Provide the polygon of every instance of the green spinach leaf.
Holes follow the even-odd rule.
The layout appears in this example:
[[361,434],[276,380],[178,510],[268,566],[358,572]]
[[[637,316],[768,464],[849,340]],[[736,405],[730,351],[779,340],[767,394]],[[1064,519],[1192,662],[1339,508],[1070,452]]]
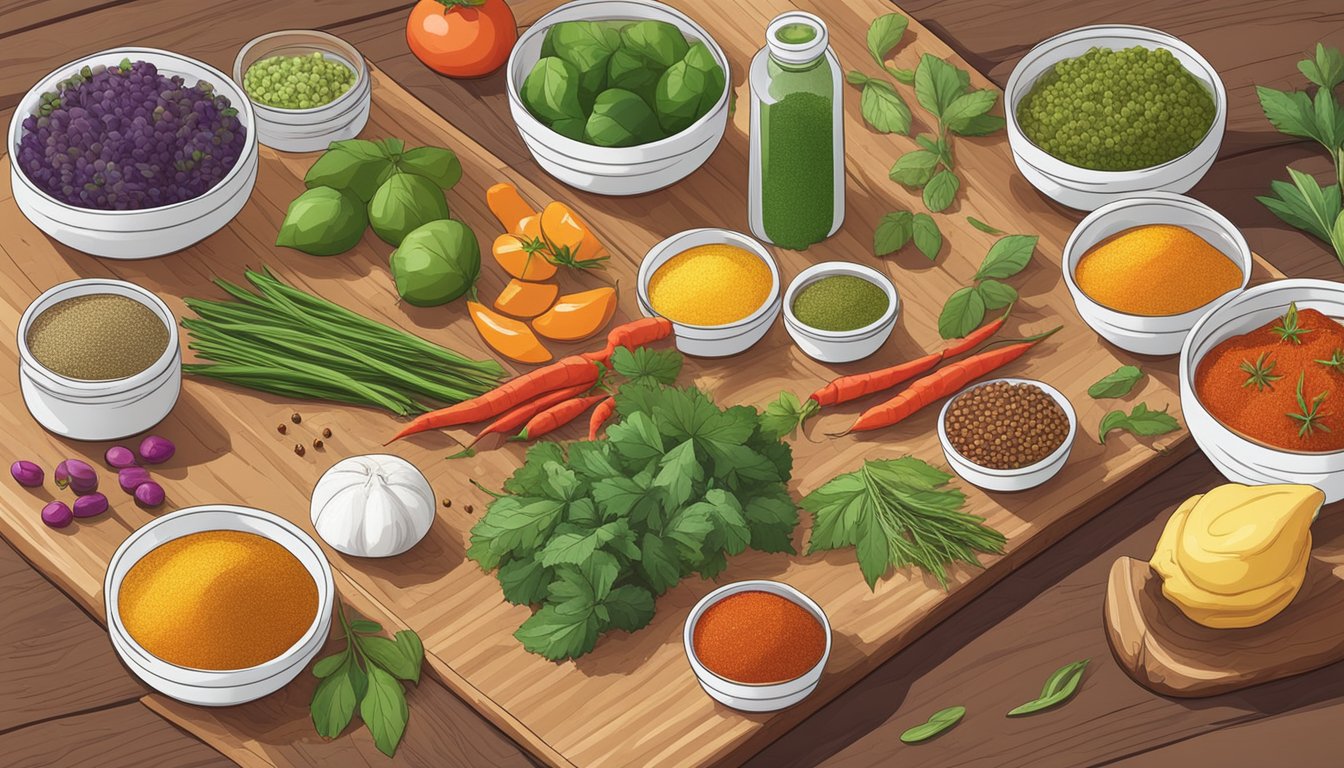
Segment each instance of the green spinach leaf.
[[658,119],[648,105],[633,92],[614,88],[604,91],[598,95],[586,124],[585,136],[590,143],[600,146],[615,147],[633,146],[654,141],[663,136]]

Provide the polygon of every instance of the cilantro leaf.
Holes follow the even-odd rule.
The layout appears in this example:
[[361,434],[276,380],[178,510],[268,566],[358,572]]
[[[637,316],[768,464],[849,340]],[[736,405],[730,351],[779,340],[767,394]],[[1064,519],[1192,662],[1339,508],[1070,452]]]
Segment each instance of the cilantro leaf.
[[578,477],[590,483],[605,479],[621,476],[621,471],[616,467],[610,443],[603,441],[581,441],[570,444],[568,448],[568,465]]
[[499,567],[498,576],[505,599],[512,604],[531,604],[540,602],[547,596],[547,587],[554,577],[553,569],[544,566],[533,556],[510,560]]
[[603,605],[608,610],[610,626],[629,632],[633,632],[648,625],[654,615],[654,597],[647,589],[633,585],[624,585],[611,591]]
[[670,511],[684,505],[691,497],[694,484],[703,480],[704,470],[696,457],[693,439],[686,439],[666,453],[658,464],[659,469],[652,482],[652,487],[661,489],[665,492],[664,499],[664,507]]
[[706,493],[704,502],[700,502],[715,527],[716,544],[729,555],[739,554],[746,549],[750,541],[751,532],[744,517],[743,510],[736,497],[721,489],[711,489]]
[[532,552],[540,546],[545,538],[560,520],[566,504],[554,500],[519,496],[504,496],[491,502],[485,515],[472,528],[470,538],[471,543],[466,555],[488,570],[497,567],[506,553]]
[[704,547],[709,536],[714,533],[715,527],[704,505],[697,504],[683,507],[672,516],[663,532],[663,536],[674,544],[682,561],[692,565],[705,557]]
[[793,437],[804,421],[819,410],[817,402],[809,398],[801,403],[796,395],[789,391],[781,391],[780,395],[765,408],[759,418],[760,431],[775,440],[785,437]]
[[589,652],[595,647],[599,631],[599,622],[591,609],[585,612],[569,614],[562,613],[554,605],[545,605],[525,621],[514,634],[526,650],[553,661],[581,656]]
[[619,374],[627,378],[631,384],[642,385],[651,383],[669,385],[674,383],[680,371],[683,360],[681,354],[674,350],[656,350],[646,347],[639,347],[632,351],[625,347],[617,347],[611,359],[612,368]]
[[566,463],[563,450],[557,443],[543,442],[529,447],[526,453],[524,464],[516,470],[510,478],[503,483],[503,489],[510,494],[521,495],[532,495],[532,489],[540,484],[545,475],[547,464],[554,463],[562,466]]
[[[618,519],[589,530],[569,531],[555,535],[537,555],[537,562],[542,566],[554,566],[564,564],[581,565],[587,562],[599,548],[605,547],[614,551],[628,552],[634,541],[634,534],[625,519]],[[503,583],[503,573],[501,569],[501,583]],[[637,549],[634,556],[638,556]]]
[[661,594],[678,583],[682,576],[680,561],[674,547],[662,538],[652,533],[646,533],[642,542],[641,549],[642,556],[637,567],[657,595]]
[[660,458],[664,454],[663,438],[652,418],[643,412],[636,412],[619,422],[608,427],[606,431],[607,437],[615,450],[627,461],[642,462],[646,465],[649,461]]

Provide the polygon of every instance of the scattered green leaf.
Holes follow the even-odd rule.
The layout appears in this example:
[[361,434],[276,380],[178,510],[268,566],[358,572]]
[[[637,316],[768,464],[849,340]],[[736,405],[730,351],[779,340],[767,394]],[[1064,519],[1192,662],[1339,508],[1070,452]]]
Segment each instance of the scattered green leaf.
[[913,220],[913,239],[918,250],[931,261],[935,261],[943,244],[943,236],[933,218],[927,214],[922,212],[914,215]]
[[987,310],[996,310],[1013,304],[1018,298],[1018,291],[1011,286],[992,279],[987,279],[980,282],[975,288],[984,303]]
[[1169,433],[1178,429],[1180,425],[1165,409],[1161,411],[1150,411],[1145,403],[1137,403],[1128,415],[1121,410],[1114,410],[1106,414],[1100,422],[1098,439],[1100,443],[1105,444],[1108,433],[1115,429],[1120,429],[1139,436],[1154,436]]
[[968,286],[957,290],[946,301],[938,319],[938,329],[941,337],[945,339],[961,338],[977,328],[983,321],[987,309],[984,297],[976,287]]
[[903,14],[893,12],[878,16],[870,25],[867,34],[867,48],[875,63],[881,68],[887,69],[886,58],[900,42],[908,26],[908,20]]
[[924,149],[906,152],[895,162],[889,172],[889,176],[892,180],[909,187],[922,188],[929,183],[941,162],[939,156],[935,152]]
[[1054,672],[1047,680],[1038,698],[1023,704],[1009,711],[1006,716],[1013,717],[1030,714],[1054,707],[1069,699],[1077,690],[1090,659],[1085,659],[1062,667]]
[[1007,233],[1002,230],[998,229],[971,216],[967,216],[967,221],[977,230],[993,235],[1003,235]]
[[1007,235],[999,239],[991,246],[974,278],[979,281],[988,278],[1003,279],[1014,276],[1023,270],[1030,261],[1039,238],[1034,235]]
[[886,82],[871,78],[862,86],[861,101],[861,115],[871,128],[881,133],[908,134],[911,125],[912,115],[907,104],[893,86]]
[[880,220],[874,234],[874,255],[879,256],[884,256],[897,252],[909,242],[913,235],[913,214],[908,211],[896,211],[887,214]]
[[952,171],[945,168],[935,173],[923,190],[923,200],[927,208],[933,212],[941,212],[950,206],[954,200],[960,185],[960,180]]
[[904,731],[899,738],[903,743],[912,744],[923,742],[940,734],[956,725],[965,715],[965,707],[959,706],[954,706],[936,712],[924,723]]
[[797,396],[789,391],[782,391],[777,399],[768,404],[760,416],[760,426],[762,434],[779,439],[793,436],[805,420],[816,413],[819,409],[818,403],[810,398],[800,402]]
[[1094,399],[1113,398],[1120,398],[1130,393],[1135,385],[1143,376],[1141,369],[1133,365],[1122,365],[1116,371],[1107,375],[1088,388],[1088,395]]

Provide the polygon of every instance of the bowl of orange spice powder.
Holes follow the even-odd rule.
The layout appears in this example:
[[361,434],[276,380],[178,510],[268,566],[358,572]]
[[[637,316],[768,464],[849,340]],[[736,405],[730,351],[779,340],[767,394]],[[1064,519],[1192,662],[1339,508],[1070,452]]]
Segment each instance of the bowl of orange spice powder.
[[787,584],[765,580],[748,580],[718,588],[701,599],[690,612],[685,626],[684,643],[688,660],[702,688],[714,699],[734,709],[752,712],[767,712],[783,709],[804,699],[816,688],[831,650],[831,628],[825,614],[814,601]]
[[271,513],[239,506],[212,505],[188,508],[160,517],[132,533],[112,556],[105,579],[104,594],[109,634],[115,650],[128,667],[150,687],[179,701],[206,706],[224,706],[245,703],[277,691],[293,679],[311,662],[328,638],[335,592],[330,566],[317,543],[301,529]]
[[1325,493],[1327,504],[1344,499],[1344,284],[1324,280],[1285,279],[1259,285],[1218,306],[1194,326],[1182,350],[1180,361],[1181,406],[1190,432],[1209,459],[1229,480],[1247,484],[1295,483],[1315,486]]
[[1237,228],[1223,216],[1197,200],[1173,193],[1153,192],[1141,197],[1123,199],[1103,206],[1083,219],[1069,238],[1063,256],[1064,279],[1081,317],[1104,339],[1129,352],[1148,355],[1175,355],[1195,322],[1219,301],[1244,289],[1250,280],[1252,260],[1250,248]]

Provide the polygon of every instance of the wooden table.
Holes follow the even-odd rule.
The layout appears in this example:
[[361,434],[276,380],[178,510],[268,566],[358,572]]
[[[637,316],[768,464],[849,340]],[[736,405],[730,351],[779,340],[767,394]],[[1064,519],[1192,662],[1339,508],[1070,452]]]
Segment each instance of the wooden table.
[[[1220,481],[1205,459],[1196,455],[1145,486],[1010,576],[755,757],[754,765],[818,764],[875,765],[916,758],[920,765],[1267,764],[1334,765],[1344,738],[1329,720],[1344,709],[1344,664],[1246,692],[1192,703],[1155,698],[1129,681],[1111,659],[1099,618],[1107,568],[1116,555],[1150,553],[1170,504]],[[901,4],[1001,86],[1018,57],[1040,38],[1074,26],[1106,20],[1146,24],[1180,35],[1203,53],[1223,75],[1232,105],[1221,159],[1194,193],[1240,224],[1252,246],[1288,275],[1338,278],[1341,267],[1319,243],[1280,224],[1252,200],[1286,164],[1323,173],[1326,159],[1312,147],[1277,134],[1258,111],[1252,83],[1280,86],[1299,82],[1294,63],[1316,40],[1344,44],[1344,16],[1333,2],[1130,4],[1117,11],[1101,0],[989,6],[965,0]],[[262,30],[317,26],[345,37],[411,92],[515,168],[532,163],[509,125],[500,77],[460,83],[436,77],[406,52],[403,4],[348,0],[278,4],[246,0],[216,5],[150,0],[80,4],[59,0],[0,5],[0,40],[7,64],[0,72],[0,125],[33,79],[79,52],[130,42],[181,50],[227,70],[239,45]],[[19,765],[213,765],[228,761],[139,702],[145,691],[116,661],[98,624],[4,546],[0,550],[0,606],[8,620],[0,652],[0,677],[10,695],[0,709],[0,754]],[[529,762],[521,750],[442,686],[430,683],[412,694],[413,719],[398,761],[408,764],[499,765]],[[1081,696],[1051,716],[1009,721],[996,715],[1034,694],[1044,675],[1066,661],[1091,656],[1094,662]],[[973,713],[962,727],[914,752],[895,736],[937,708],[965,704]],[[337,742],[287,753],[294,763],[384,764],[360,731]],[[511,3],[523,26],[557,3],[553,0]],[[258,722],[259,738],[282,744],[295,734],[273,733]],[[826,4],[802,2],[825,17]]]

